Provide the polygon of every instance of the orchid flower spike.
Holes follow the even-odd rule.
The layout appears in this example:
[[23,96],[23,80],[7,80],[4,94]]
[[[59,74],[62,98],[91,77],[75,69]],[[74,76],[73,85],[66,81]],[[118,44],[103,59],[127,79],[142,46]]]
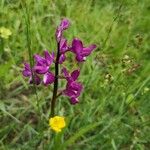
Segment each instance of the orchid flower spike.
[[[96,49],[96,45],[92,44],[86,47],[85,47],[80,39],[76,38],[73,39],[71,45],[69,45],[67,39],[63,36],[63,32],[70,27],[70,22],[67,18],[63,19],[62,20],[60,24],[57,28],[55,34],[57,45],[57,52],[55,55],[54,52],[50,53],[46,50],[44,52],[44,56],[41,56],[37,54],[34,55],[35,63],[32,69],[28,63],[24,63],[24,68],[22,72],[23,76],[28,77],[30,83],[38,85],[38,84],[43,83],[46,87],[50,84],[54,83],[54,87],[53,94],[50,107],[51,107],[51,112],[50,127],[57,132],[58,132],[62,131],[60,130],[65,127],[65,122],[63,117],[56,116],[54,117],[55,114],[54,111],[56,100],[58,97],[58,91],[60,75],[59,76],[60,71],[59,70],[61,66],[62,63],[66,60],[67,60],[67,54],[69,51],[75,54],[75,59],[76,57],[77,62],[84,62],[89,55]],[[63,66],[62,70],[61,71],[65,80],[66,82],[65,88],[62,92],[62,94],[68,97],[69,97],[70,103],[74,105],[78,103],[79,101],[79,96],[80,96],[83,89],[83,85],[79,82],[77,81],[80,74],[80,69],[75,69],[74,71],[70,72]],[[54,65],[54,67],[51,66]]]

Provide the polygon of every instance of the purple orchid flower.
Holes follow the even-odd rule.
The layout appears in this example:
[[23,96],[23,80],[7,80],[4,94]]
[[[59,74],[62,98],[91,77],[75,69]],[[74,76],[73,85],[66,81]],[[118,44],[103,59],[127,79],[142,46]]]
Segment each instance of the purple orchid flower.
[[97,46],[93,44],[87,47],[83,47],[83,45],[82,41],[76,38],[74,40],[73,38],[71,51],[76,54],[76,60],[79,62],[85,61],[87,56],[91,54],[91,53],[96,47]]
[[61,42],[59,41],[61,40],[63,31],[69,28],[70,24],[69,20],[67,19],[63,19],[58,27],[57,27],[55,35],[56,35],[56,38],[57,42]]
[[34,72],[33,73],[34,79],[32,78],[32,74],[30,66],[28,63],[24,63],[24,70],[22,72],[23,76],[28,77],[29,77],[29,83],[31,84],[35,82],[36,85],[39,85],[41,81],[40,77]]
[[51,64],[53,63],[54,59],[54,53],[50,54],[49,53],[48,51],[44,51],[45,58],[42,57],[36,54],[35,56],[34,54],[34,56],[36,63],[35,67],[34,68],[35,72],[39,74],[44,74],[48,72]]
[[34,55],[34,57],[36,61],[36,65],[34,67],[34,71],[39,74],[44,74],[43,78],[43,82],[45,86],[46,85],[53,83],[55,79],[54,74],[49,71],[49,69],[51,65],[54,61],[54,53],[50,54],[49,53],[48,51],[44,51],[44,56],[45,54],[44,58],[38,55]]
[[70,49],[67,42],[67,39],[63,38],[62,38],[60,42],[60,53],[63,54],[65,53]]
[[82,84],[78,82],[76,82],[77,79],[80,73],[80,71],[78,70],[74,70],[70,75],[65,67],[64,69],[63,67],[62,71],[66,80],[67,80],[67,83],[66,88],[63,92],[63,94],[69,97],[70,97],[70,102],[71,104],[75,104],[79,102],[78,98],[80,95],[83,88]]
[[71,104],[75,104],[79,102],[78,97],[80,96],[82,89],[83,89],[82,84],[81,84],[77,82],[73,81],[74,82],[68,82],[66,86],[66,88],[63,93],[65,95],[69,97],[70,97],[70,102]]

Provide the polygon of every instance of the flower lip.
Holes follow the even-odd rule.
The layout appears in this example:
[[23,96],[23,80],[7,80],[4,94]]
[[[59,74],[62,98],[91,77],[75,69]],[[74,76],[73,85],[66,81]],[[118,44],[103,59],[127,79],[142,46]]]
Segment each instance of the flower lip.
[[71,97],[75,97],[75,98],[79,97],[83,88],[82,84],[78,82],[74,81],[72,82],[68,82],[66,86],[66,88],[63,93],[64,93],[64,95]]
[[78,98],[72,97],[71,96],[70,103],[74,105],[78,103],[79,102]]
[[46,85],[50,84],[54,82],[55,78],[54,74],[50,72],[46,72],[48,73],[45,73],[43,79],[43,83]]

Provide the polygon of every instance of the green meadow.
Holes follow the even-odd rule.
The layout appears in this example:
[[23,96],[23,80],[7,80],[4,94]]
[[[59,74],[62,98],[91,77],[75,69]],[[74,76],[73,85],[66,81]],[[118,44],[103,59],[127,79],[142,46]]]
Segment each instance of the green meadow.
[[[0,0],[0,28],[4,27],[10,30],[12,34],[6,39],[0,36],[0,150],[150,150],[150,52],[150,0]],[[79,65],[81,73],[78,80],[84,84],[84,89],[79,99],[79,103],[75,105],[71,105],[68,98],[63,96],[58,97],[56,104],[56,115],[64,116],[66,121],[66,126],[61,133],[55,133],[49,126],[50,103],[52,97],[53,85],[45,86],[42,85],[36,86],[29,84],[28,79],[22,76],[23,63],[30,60],[34,54],[38,54],[43,55],[43,50],[53,51],[57,52],[57,47],[55,37],[55,31],[62,18],[68,18],[71,23],[70,28],[64,33],[69,42],[75,37],[80,38],[84,43],[84,45],[97,44],[97,49],[93,51],[91,55],[87,57],[86,61]],[[64,65],[71,70],[77,68],[77,66],[70,53]],[[59,83],[59,87],[64,87],[65,83]]]

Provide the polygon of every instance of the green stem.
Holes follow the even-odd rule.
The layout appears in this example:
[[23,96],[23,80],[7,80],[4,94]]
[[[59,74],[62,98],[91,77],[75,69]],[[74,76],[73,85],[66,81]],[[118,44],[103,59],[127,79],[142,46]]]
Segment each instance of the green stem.
[[57,48],[57,55],[55,65],[55,78],[54,85],[53,96],[51,102],[51,116],[52,118],[55,114],[55,105],[57,97],[58,86],[58,82],[59,70],[59,65],[60,51],[60,44],[58,41]]

